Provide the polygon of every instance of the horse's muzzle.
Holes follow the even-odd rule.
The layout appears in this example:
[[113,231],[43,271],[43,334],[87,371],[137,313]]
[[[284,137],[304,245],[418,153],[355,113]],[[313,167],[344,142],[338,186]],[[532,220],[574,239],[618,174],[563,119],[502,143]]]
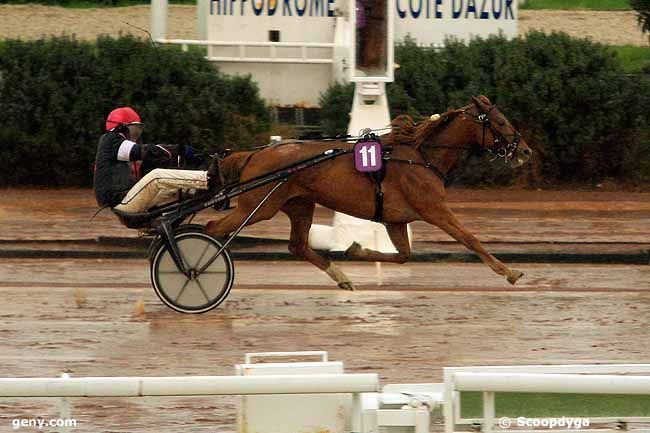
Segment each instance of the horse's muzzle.
[[525,148],[523,149],[518,149],[510,160],[510,166],[513,168],[519,167],[523,165],[529,161],[532,155],[532,150],[529,148]]

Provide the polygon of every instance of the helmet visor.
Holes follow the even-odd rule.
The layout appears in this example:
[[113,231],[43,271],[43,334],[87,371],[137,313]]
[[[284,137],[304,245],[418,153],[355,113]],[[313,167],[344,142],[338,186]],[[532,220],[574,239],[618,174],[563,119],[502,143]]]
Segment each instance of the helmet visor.
[[138,122],[132,122],[125,125],[129,127],[129,128],[133,128],[137,129],[141,131],[144,129],[145,125],[144,123]]

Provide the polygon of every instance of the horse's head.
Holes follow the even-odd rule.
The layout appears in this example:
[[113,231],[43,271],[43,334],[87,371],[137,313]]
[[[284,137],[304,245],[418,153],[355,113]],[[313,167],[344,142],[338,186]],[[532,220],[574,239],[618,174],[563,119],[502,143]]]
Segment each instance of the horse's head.
[[436,115],[416,124],[409,115],[400,115],[392,121],[392,132],[382,137],[382,141],[390,145],[405,144],[419,150],[428,164],[435,164],[446,173],[455,167],[461,155],[468,151],[490,152],[497,159],[502,159],[511,167],[521,166],[531,158],[532,151],[521,135],[501,112],[484,96],[472,97],[472,103],[459,109],[452,109],[440,115]]
[[532,155],[532,151],[527,144],[521,135],[511,124],[495,105],[492,104],[487,97],[482,95],[477,97],[472,97],[473,104],[461,112],[461,116],[466,116],[476,123],[475,133],[476,143],[480,146],[482,151],[486,151],[493,154],[495,158],[502,158],[511,167],[519,167],[528,161]]

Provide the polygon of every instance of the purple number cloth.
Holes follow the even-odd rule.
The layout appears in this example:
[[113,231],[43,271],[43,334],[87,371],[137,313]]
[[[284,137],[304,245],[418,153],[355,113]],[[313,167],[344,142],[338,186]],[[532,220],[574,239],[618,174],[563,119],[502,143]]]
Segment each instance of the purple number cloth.
[[381,170],[383,162],[382,161],[382,151],[381,144],[376,141],[362,141],[355,144],[354,150],[355,160],[355,168],[360,172],[373,172]]

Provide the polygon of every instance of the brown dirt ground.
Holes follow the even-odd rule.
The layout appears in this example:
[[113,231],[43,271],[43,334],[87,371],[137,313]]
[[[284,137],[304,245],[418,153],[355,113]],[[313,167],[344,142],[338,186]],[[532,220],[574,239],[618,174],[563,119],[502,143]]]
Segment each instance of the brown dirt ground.
[[637,24],[635,12],[629,11],[594,11],[578,10],[574,11],[544,10],[525,10],[520,12],[519,25],[520,33],[524,34],[534,29],[546,32],[565,32],[574,37],[589,38],[597,42],[612,45],[630,45],[650,47],[647,35],[643,35]]
[[[323,273],[303,262],[237,261],[235,286],[227,301],[217,309],[199,316],[177,314],[162,305],[150,288],[147,260],[4,259],[0,263],[0,377],[56,377],[64,370],[74,376],[231,375],[247,351],[328,350],[332,359],[344,361],[348,372],[378,372],[382,383],[440,382],[443,366],[575,363],[648,362],[650,355],[647,332],[650,321],[649,265],[565,265],[509,263],[527,274],[513,291],[504,291],[508,284],[482,264],[429,263],[383,266],[380,274],[373,264],[345,262],[340,267],[364,289],[352,293],[335,289]],[[482,239],[515,240],[520,239],[635,242],[647,239],[650,192],[479,190],[450,189],[451,206]],[[172,397],[164,398],[73,398],[72,416],[79,424],[74,433],[222,433],[234,431],[238,397]],[[93,224],[88,220],[96,208],[91,190],[12,190],[1,190],[0,225],[4,228],[0,239],[75,239],[103,235],[136,235],[121,227],[111,213],[100,214]],[[11,420],[19,418],[56,418],[58,399],[4,399],[0,401],[0,432],[11,431]],[[288,225],[285,216],[250,227],[249,235],[287,238]],[[442,232],[422,224],[413,227],[417,239],[449,239]],[[319,208],[317,222],[328,223],[332,213]]]
[[[560,191],[537,191],[513,189],[476,190],[452,188],[448,192],[451,207],[464,225],[482,241],[517,242],[648,242],[648,215],[650,211],[650,192]],[[137,231],[127,229],[119,224],[115,216],[107,210],[91,219],[97,208],[92,190],[1,189],[0,224],[3,228],[0,240],[70,240],[94,238],[101,236],[136,237]],[[288,240],[290,227],[287,216],[280,213],[275,217],[244,229],[242,235]],[[450,241],[450,237],[442,231],[423,222],[417,222],[412,225],[415,241]],[[319,207],[316,212],[315,224],[330,224],[332,216],[331,210]],[[195,221],[203,224],[212,219],[217,219],[221,216],[210,209],[200,213]]]
[[[134,28],[127,23],[146,29],[150,27],[149,6],[137,6],[120,8],[74,9],[36,5],[0,5],[0,38],[36,39],[44,35],[74,34],[78,39],[93,39],[102,33],[116,36],[121,33],[143,36],[143,32]],[[520,32],[525,34],[532,29],[539,29],[547,32],[562,31],[577,37],[587,37],[599,42],[615,45],[626,45],[649,46],[648,39],[640,31],[637,25],[635,13],[631,11],[579,11],[525,10],[520,12]],[[183,5],[171,5],[168,25],[170,38],[197,39],[195,6]]]
[[[317,289],[311,284],[323,284],[325,278],[310,265],[294,262],[238,262],[236,286],[226,302],[216,310],[197,316],[177,314],[163,306],[148,286],[147,260],[2,260],[0,270],[4,284],[0,286],[0,377],[57,377],[63,370],[74,376],[233,375],[233,364],[243,362],[244,353],[260,351],[327,350],[333,360],[344,360],[347,372],[378,373],[382,384],[441,381],[443,366],[649,362],[650,354],[647,332],[650,321],[650,294],[647,289],[649,266],[520,265],[529,277],[528,283],[542,290],[535,292],[496,292],[483,289],[506,284],[482,265],[430,264],[386,266],[386,285],[412,280],[422,285],[417,291],[387,290],[346,291]],[[238,397],[73,398],[72,416],[79,423],[74,433],[220,433],[234,430]],[[0,432],[10,432],[12,418],[56,418],[58,399],[0,399]],[[372,277],[374,264],[341,264],[354,279]],[[582,285],[639,288],[620,292],[580,293],[574,290]],[[454,291],[460,281],[472,282],[471,290]],[[288,284],[292,290],[272,290],[270,286]],[[448,291],[430,291],[426,287],[443,287]],[[563,291],[547,291],[554,286],[564,287]],[[138,308],[139,299],[144,299],[144,308]],[[260,288],[249,289],[251,281]]]

